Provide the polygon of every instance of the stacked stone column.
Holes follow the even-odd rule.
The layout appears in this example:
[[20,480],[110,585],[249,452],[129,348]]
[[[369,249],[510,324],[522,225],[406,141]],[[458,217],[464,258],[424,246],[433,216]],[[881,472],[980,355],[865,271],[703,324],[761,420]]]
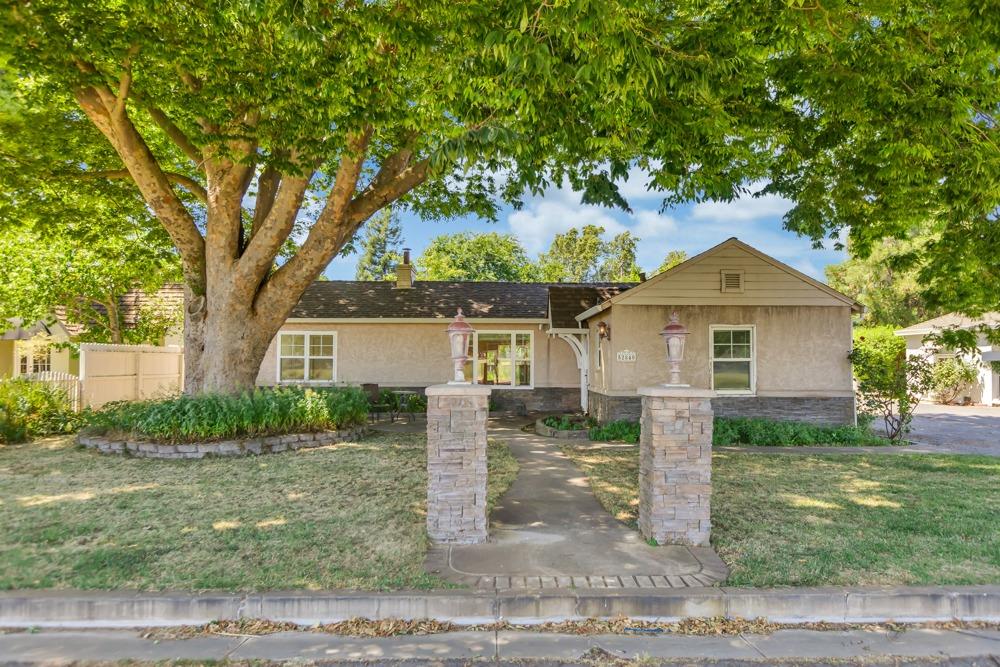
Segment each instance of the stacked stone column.
[[430,539],[436,543],[469,544],[484,542],[487,537],[486,495],[487,491],[487,424],[490,387],[450,384],[427,387],[426,393],[428,402],[427,417],[428,475],[427,528]]
[[660,544],[708,545],[710,536],[711,452],[713,413],[711,405],[712,391],[691,388],[655,386],[638,389],[642,399],[639,486],[639,529],[643,536]]

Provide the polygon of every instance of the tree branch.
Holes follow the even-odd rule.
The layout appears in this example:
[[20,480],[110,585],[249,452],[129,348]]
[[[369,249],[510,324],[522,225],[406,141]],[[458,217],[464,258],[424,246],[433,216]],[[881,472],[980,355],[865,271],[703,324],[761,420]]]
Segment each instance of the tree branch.
[[111,112],[117,99],[105,85],[78,87],[74,92],[74,96],[86,115],[105,136],[116,151],[148,204],[170,236],[182,259],[185,279],[191,290],[197,294],[203,293],[205,288],[205,244],[192,216],[177,196],[148,146],[128,116],[127,108],[118,116],[112,116]]
[[199,169],[204,170],[204,156],[202,152],[172,120],[160,109],[153,105],[145,103],[140,99],[140,103],[154,121],[174,144],[192,160]]
[[[164,176],[171,182],[183,187],[197,197],[202,203],[207,203],[207,193],[204,187],[194,179],[174,172],[163,172]],[[70,177],[85,180],[96,180],[100,179],[117,180],[125,179],[134,180],[131,173],[126,169],[114,170],[88,171],[69,175]]]

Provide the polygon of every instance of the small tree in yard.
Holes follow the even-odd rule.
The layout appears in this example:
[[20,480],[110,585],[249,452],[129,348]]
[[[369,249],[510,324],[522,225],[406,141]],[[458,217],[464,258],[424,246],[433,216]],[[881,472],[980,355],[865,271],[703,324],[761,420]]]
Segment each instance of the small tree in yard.
[[976,365],[957,357],[950,357],[937,360],[932,366],[932,383],[933,395],[938,402],[948,404],[953,402],[978,379],[978,369]]
[[885,337],[874,335],[871,340],[861,336],[856,339],[854,348],[849,357],[853,365],[857,384],[858,408],[860,412],[884,420],[887,437],[898,442],[909,431],[914,409],[920,400],[932,387],[932,366],[921,356],[906,356],[905,350]]

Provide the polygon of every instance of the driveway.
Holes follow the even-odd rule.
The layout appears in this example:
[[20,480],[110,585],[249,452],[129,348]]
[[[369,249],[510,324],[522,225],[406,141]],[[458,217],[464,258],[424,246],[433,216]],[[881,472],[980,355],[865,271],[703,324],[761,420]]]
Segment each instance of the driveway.
[[973,454],[1000,456],[1000,407],[966,406],[957,406],[930,404],[922,404],[916,409],[909,438],[915,443],[909,450],[919,452]]

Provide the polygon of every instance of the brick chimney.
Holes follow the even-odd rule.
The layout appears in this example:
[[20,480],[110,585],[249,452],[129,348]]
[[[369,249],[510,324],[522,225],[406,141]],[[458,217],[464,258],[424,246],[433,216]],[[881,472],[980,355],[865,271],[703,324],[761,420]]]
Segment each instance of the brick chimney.
[[396,289],[407,289],[412,288],[416,278],[416,272],[410,261],[410,254],[411,250],[408,248],[404,248],[402,262],[397,265],[396,272]]

